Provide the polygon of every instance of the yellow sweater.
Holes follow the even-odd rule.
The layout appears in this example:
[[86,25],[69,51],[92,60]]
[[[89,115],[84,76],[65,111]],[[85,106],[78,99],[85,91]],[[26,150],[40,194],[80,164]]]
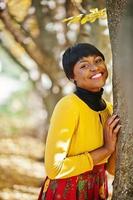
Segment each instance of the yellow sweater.
[[[45,152],[45,165],[47,176],[51,179],[55,179],[66,178],[80,174],[93,169],[93,161],[91,156],[89,152],[98,148],[103,145],[103,126],[106,120],[112,113],[112,105],[106,101],[107,105],[103,111],[98,112],[93,110],[77,96],[72,93],[62,98],[57,104],[55,108],[50,122],[50,126],[47,138]],[[108,158],[99,163],[99,164],[107,162]],[[101,115],[101,120],[99,119]]]

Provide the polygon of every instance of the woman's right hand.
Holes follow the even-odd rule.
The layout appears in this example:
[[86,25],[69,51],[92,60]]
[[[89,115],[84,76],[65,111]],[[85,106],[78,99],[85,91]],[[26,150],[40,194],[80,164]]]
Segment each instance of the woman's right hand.
[[113,153],[115,150],[117,139],[118,133],[120,129],[121,126],[119,122],[120,119],[119,118],[117,115],[111,115],[113,116],[109,117],[105,123],[104,128],[104,145],[101,147],[90,152],[89,152],[93,160],[94,165],[96,165],[113,154]]
[[113,116],[109,117],[105,123],[104,130],[104,147],[111,155],[115,150],[117,139],[118,133],[121,127],[120,122],[120,118],[116,115],[111,115]]

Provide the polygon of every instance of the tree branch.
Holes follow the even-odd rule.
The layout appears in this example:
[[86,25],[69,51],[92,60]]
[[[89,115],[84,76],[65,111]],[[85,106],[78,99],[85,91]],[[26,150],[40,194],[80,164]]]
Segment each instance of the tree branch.
[[31,38],[30,37],[26,37],[24,33],[19,30],[12,22],[10,15],[9,15],[7,10],[5,6],[4,9],[0,9],[0,17],[4,24],[6,28],[7,29],[8,29],[13,36],[16,41],[21,45],[30,56],[37,64],[42,72],[46,73],[50,78],[52,81],[56,81],[56,80],[52,73],[48,69],[48,65],[49,65],[51,61],[50,58],[46,57],[33,42]]

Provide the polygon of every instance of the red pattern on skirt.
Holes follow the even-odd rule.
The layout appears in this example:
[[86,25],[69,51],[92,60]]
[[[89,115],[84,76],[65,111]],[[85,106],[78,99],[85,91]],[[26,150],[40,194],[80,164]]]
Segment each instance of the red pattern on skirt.
[[108,196],[107,178],[104,163],[100,165],[94,166],[93,170],[89,171],[86,172],[77,176],[69,177],[71,178],[59,179],[51,180],[47,177],[45,180],[44,184],[42,186],[40,194],[38,200],[102,200],[106,200]]

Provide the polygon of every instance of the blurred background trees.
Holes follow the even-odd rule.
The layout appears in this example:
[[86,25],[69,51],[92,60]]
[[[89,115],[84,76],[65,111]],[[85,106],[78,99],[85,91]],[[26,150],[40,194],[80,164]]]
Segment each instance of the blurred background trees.
[[[103,0],[51,0],[1,0],[0,3],[0,121],[0,130],[1,138],[0,151],[3,156],[1,162],[0,171],[3,175],[0,182],[0,186],[3,190],[0,194],[0,199],[8,199],[8,194],[10,199],[36,199],[37,190],[44,174],[43,163],[39,162],[43,161],[44,145],[51,114],[56,103],[62,96],[74,90],[73,84],[66,79],[62,70],[61,59],[62,54],[67,47],[78,42],[89,42],[94,44],[104,53],[110,76],[109,77],[105,89],[105,95],[107,100],[112,100],[111,93],[111,54],[109,36],[107,24],[107,19],[99,19],[92,23],[89,22],[85,24],[75,23],[69,25],[63,23],[63,19],[80,14],[88,14],[90,9],[95,8],[101,9],[105,8],[105,1]],[[16,195],[11,198],[11,193],[3,188],[12,189]],[[12,162],[12,168],[10,164]],[[20,190],[22,193],[20,196]]]

